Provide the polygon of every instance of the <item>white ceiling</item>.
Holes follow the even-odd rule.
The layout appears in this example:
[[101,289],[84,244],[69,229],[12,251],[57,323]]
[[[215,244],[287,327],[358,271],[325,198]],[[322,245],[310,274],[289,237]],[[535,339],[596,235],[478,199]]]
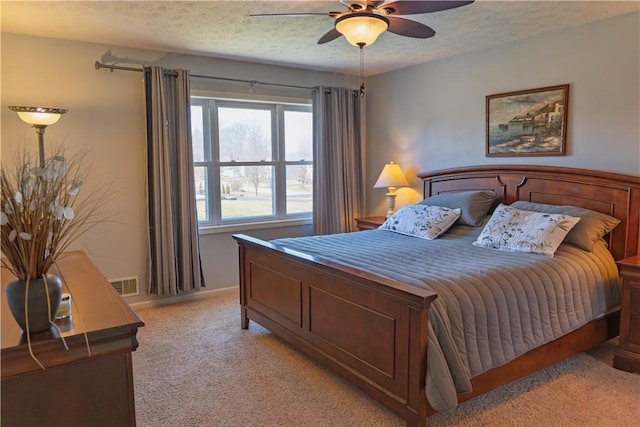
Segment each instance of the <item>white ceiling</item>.
[[[359,74],[359,49],[347,43],[343,37],[321,46],[315,42],[333,26],[333,19],[327,16],[301,17],[251,17],[247,15],[258,13],[316,12],[341,11],[346,9],[337,1],[154,1],[1,1],[1,30],[5,32],[100,43],[110,45],[195,54],[286,65],[318,70]],[[546,1],[494,1],[480,0],[470,5],[447,11],[403,17],[424,23],[435,29],[436,35],[429,39],[411,39],[386,32],[373,44],[365,48],[366,75],[371,75],[466,52],[477,50],[618,15],[640,10],[640,1],[603,1],[593,2],[564,0]]]

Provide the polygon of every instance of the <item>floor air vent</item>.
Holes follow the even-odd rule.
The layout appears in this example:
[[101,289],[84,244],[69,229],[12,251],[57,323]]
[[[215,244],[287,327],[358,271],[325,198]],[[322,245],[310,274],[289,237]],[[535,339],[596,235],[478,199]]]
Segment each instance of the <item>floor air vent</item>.
[[138,279],[137,275],[132,277],[130,277],[115,279],[111,279],[110,282],[111,284],[118,293],[124,297],[130,296],[139,295]]

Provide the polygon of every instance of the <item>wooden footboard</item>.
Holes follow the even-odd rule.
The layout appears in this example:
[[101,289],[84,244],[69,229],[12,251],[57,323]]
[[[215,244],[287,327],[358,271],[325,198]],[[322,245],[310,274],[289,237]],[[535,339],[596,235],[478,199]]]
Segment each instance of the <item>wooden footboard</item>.
[[427,340],[427,311],[436,294],[432,292],[344,266],[326,263],[305,254],[279,249],[269,243],[243,235],[235,235],[240,248],[240,295],[242,327],[246,329],[250,320],[255,321],[292,345],[332,369],[404,419],[408,425],[424,426],[428,408],[425,392]]

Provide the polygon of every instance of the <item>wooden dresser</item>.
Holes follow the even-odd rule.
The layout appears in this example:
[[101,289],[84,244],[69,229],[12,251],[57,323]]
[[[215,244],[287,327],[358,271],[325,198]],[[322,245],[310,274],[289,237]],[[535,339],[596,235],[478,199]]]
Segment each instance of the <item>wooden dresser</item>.
[[[9,312],[4,296],[5,286],[13,278],[6,271],[2,271],[1,404],[1,426],[65,426],[135,426],[135,414],[132,363],[132,353],[138,346],[136,338],[137,328],[145,325],[83,252],[68,252],[61,257],[52,273],[60,276],[63,281],[63,290],[72,293],[72,318],[56,321],[69,348],[65,348],[57,332],[52,330],[31,336],[33,353],[47,369],[42,370],[29,355],[26,338]],[[89,353],[85,337],[88,339]]]
[[640,256],[637,255],[618,261],[618,264],[623,282],[622,289],[621,319],[620,324],[619,346],[616,350],[613,363],[614,367],[627,371],[640,373]]

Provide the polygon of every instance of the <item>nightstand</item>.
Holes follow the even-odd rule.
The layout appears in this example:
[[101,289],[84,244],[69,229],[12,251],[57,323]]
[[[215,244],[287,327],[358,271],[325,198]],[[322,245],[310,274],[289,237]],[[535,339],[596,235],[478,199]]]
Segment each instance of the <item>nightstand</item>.
[[627,371],[640,373],[640,255],[629,257],[617,262],[622,280],[622,299],[620,317],[620,326],[619,345],[615,352],[613,366],[619,369]]
[[369,217],[357,218],[355,219],[357,227],[359,231],[368,230],[374,229],[379,227],[387,218],[383,216],[375,216],[373,217]]

